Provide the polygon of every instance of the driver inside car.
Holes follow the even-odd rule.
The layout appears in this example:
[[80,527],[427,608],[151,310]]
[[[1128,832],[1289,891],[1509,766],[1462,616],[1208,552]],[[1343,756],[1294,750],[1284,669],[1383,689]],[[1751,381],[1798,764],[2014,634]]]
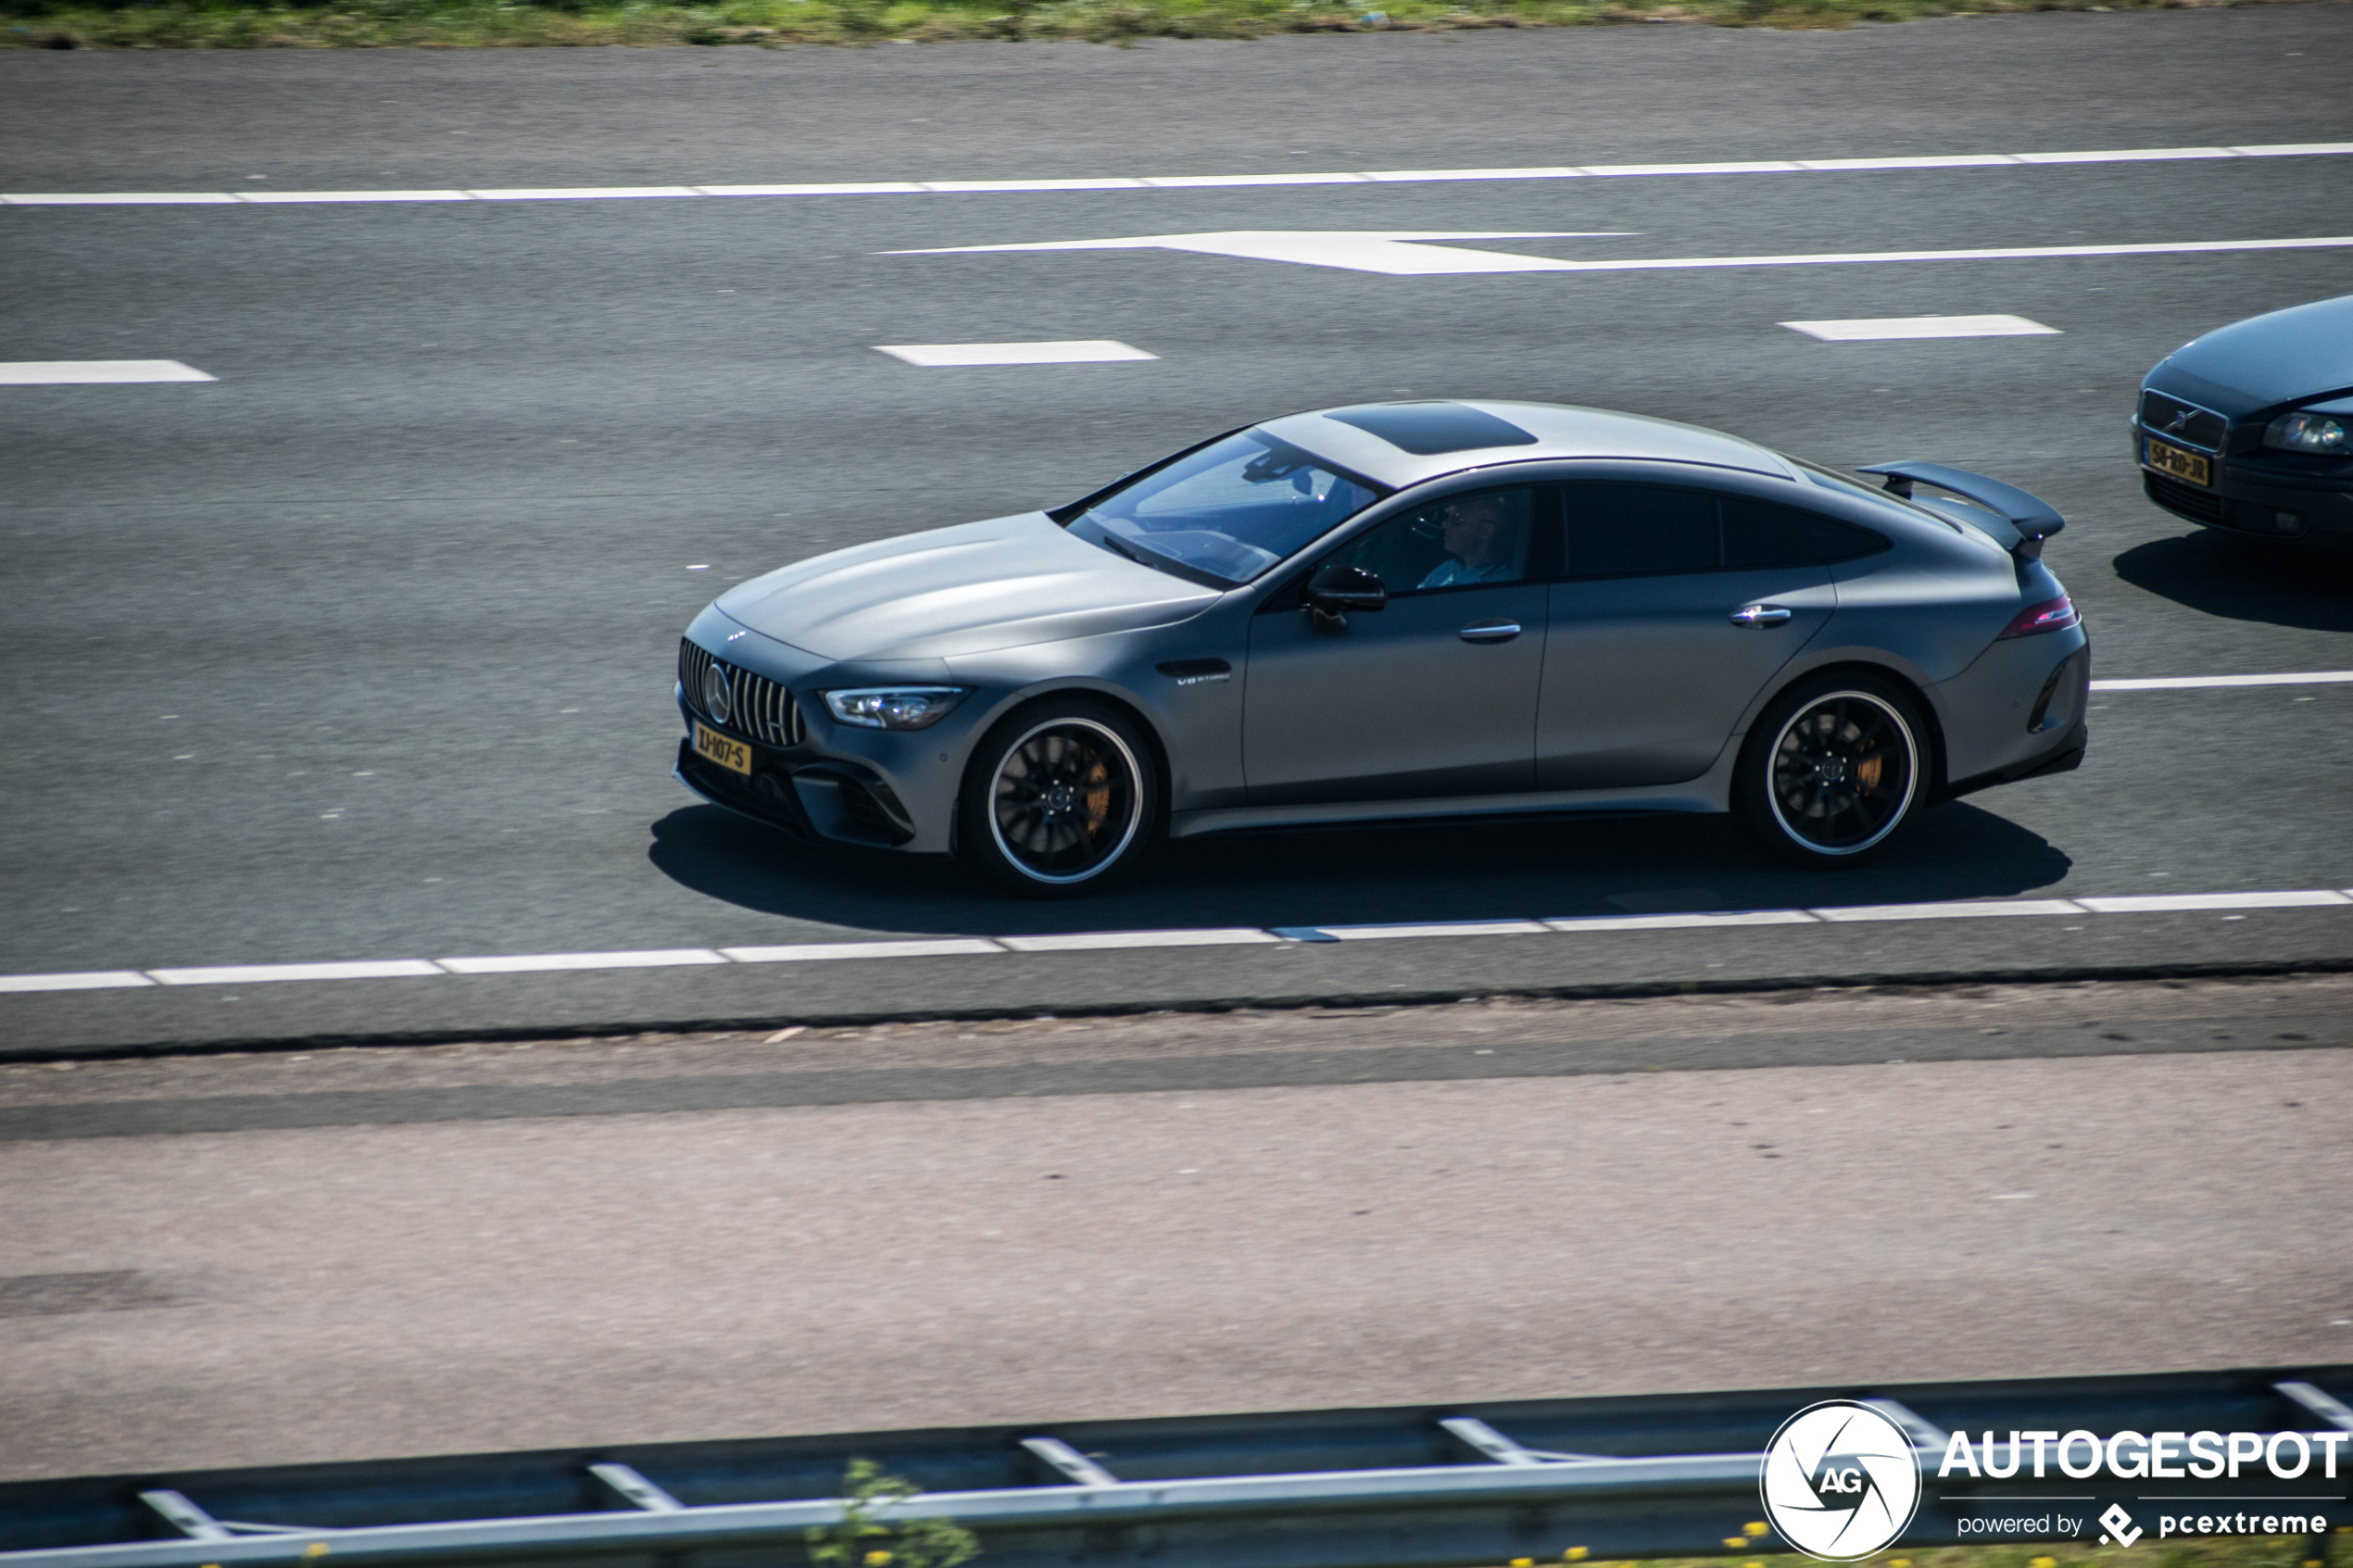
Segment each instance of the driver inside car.
[[1511,503],[1515,493],[1492,491],[1459,497],[1431,509],[1442,545],[1449,558],[1428,573],[1417,585],[1423,589],[1516,581],[1520,573],[1520,559],[1527,543],[1527,521]]

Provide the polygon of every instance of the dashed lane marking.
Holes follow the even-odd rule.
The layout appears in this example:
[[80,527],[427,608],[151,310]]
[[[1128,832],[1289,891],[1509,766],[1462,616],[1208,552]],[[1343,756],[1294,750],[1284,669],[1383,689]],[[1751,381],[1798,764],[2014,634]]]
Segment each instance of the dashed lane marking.
[[1368,171],[800,183],[389,191],[168,193],[32,193],[0,194],[0,205],[32,207],[177,205],[272,205],[319,203],[413,203],[991,194],[1535,181],[2029,167],[2353,155],[2353,142],[2007,154],[1989,153],[1879,157]]
[[1960,316],[1935,315],[1902,318],[1780,322],[1784,327],[1827,342],[1884,341],[2032,335],[2059,335],[2059,330],[2013,314]]
[[0,994],[594,971],[808,961],[1096,952],[1112,950],[1495,936],[1576,935],[1603,933],[2013,917],[2030,918],[2287,909],[2353,908],[2353,888],[2005,900],[1969,900],[1822,908],[1302,927],[1179,929],[697,948],[499,956],[0,975]]
[[175,360],[86,360],[0,362],[0,385],[79,385],[214,382],[219,378]]
[[1112,339],[994,343],[876,345],[878,351],[920,368],[952,368],[1074,364],[1156,360],[1160,357]]

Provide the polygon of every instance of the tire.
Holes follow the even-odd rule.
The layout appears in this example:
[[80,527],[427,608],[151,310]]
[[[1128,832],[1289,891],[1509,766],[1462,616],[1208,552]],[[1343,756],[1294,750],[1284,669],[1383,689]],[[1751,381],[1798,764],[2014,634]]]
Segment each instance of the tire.
[[1931,755],[1926,728],[1912,702],[1890,684],[1869,675],[1834,673],[1802,681],[1774,701],[1753,728],[1743,746],[1733,782],[1733,811],[1745,830],[1770,853],[1790,865],[1823,869],[1854,865],[1885,852],[1917,816],[1928,792]]
[[960,853],[1000,887],[1030,897],[1067,897],[1091,893],[1128,873],[1157,834],[1162,802],[1151,749],[1135,722],[1106,703],[1083,697],[1056,698],[1021,710],[994,727],[976,749],[958,803]]

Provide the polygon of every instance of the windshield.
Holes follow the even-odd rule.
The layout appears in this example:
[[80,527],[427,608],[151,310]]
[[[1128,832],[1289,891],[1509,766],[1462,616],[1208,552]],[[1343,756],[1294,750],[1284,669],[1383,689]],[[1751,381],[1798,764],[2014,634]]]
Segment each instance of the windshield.
[[1172,564],[1230,584],[1246,583],[1381,496],[1382,492],[1266,433],[1249,430],[1220,440],[1144,477],[1083,512],[1070,526],[1083,537],[1157,565]]

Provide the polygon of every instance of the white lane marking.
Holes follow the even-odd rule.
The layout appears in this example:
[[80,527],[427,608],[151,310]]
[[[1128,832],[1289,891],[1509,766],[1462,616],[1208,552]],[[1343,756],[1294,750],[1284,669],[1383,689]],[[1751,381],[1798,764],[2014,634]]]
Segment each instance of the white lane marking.
[[1368,182],[1390,183],[1667,177],[1806,172],[1847,172],[2353,155],[2353,142],[2260,144],[2224,148],[2127,149],[2009,154],[1990,153],[1857,158],[1734,161],[1315,173],[734,184],[655,187],[585,187],[448,192],[192,193],[31,193],[0,194],[0,205],[39,206],[203,204],[208,205],[270,204],[308,201],[382,201],[623,199],[650,196],[806,196],[1209,188]]
[[1278,944],[1284,939],[1258,928],[1210,928],[1204,929],[1062,934],[999,938],[1003,947],[1017,952],[1089,951],[1116,949]]
[[1953,919],[2082,915],[2085,910],[2082,905],[2066,899],[2035,900],[1962,900],[1930,903],[1823,908],[1811,911],[1824,922],[1845,922]]
[[437,961],[442,969],[453,974],[484,974],[562,971],[581,971],[724,964],[729,961],[715,951],[708,949],[667,949],[654,950],[445,958]]
[[2353,683],[2353,671],[2289,673],[2093,680],[2089,687],[2095,691],[2173,690]]
[[702,194],[698,188],[681,185],[648,187],[575,187],[469,190],[468,194],[479,200],[508,201],[689,198]]
[[758,963],[953,956],[993,953],[1002,950],[997,942],[984,938],[948,938],[723,947],[716,950],[724,959],[736,963]]
[[942,368],[1143,361],[1155,360],[1160,357],[1112,339],[999,343],[876,345],[877,350],[916,367]]
[[888,255],[952,255],[1024,252],[1158,249],[1403,276],[1543,271],[1572,270],[1574,263],[1426,243],[1454,240],[1502,240],[1582,237],[1624,237],[1620,232],[1230,231],[1092,240],[1039,242],[885,252]]
[[1620,932],[1999,917],[2353,907],[2353,890],[2322,890],[2093,897],[2070,899],[1968,900],[1797,909],[1773,909],[1355,925],[1078,933],[1027,936],[945,938],[698,949],[669,949],[316,963],[0,975],[0,993],[31,993],[134,987],[606,970],[830,960],[873,960],[1411,938]]
[[925,194],[927,189],[923,183],[910,182],[783,184],[740,184],[699,186],[695,188],[707,196],[734,197]]
[[115,971],[10,975],[0,976],[0,993],[69,991],[153,986],[156,983],[142,972],[133,971]]
[[2015,155],[2019,162],[2032,165],[2043,165],[2218,159],[2247,155],[2239,150],[2221,147],[2192,147],[2184,148],[2147,149]]
[[1995,314],[1966,316],[1937,315],[1904,318],[1783,321],[1780,325],[1826,342],[1851,342],[2031,335],[2059,335],[2059,330],[2016,315]]
[[53,361],[0,362],[0,385],[130,384],[170,383],[210,383],[218,378],[175,360],[73,360]]
[[162,986],[419,977],[439,977],[446,972],[429,961],[412,960],[223,966],[148,970],[147,973]]
[[462,190],[420,190],[416,191],[349,191],[238,193],[238,199],[243,202],[264,205],[333,203],[412,203],[465,202],[478,199],[472,194]]
[[2089,897],[2077,899],[2084,908],[2100,913],[2121,913],[2250,909],[2296,908],[2353,904],[2345,894],[2327,890],[2110,897]]
[[1815,913],[1800,909],[1760,910],[1554,918],[1543,921],[1543,925],[1555,933],[1571,934],[1592,932],[1636,931],[1816,923]]
[[911,256],[1153,248],[1397,275],[1523,272],[1566,273],[2223,253],[2353,247],[2353,236],[2082,245],[1589,260],[1564,260],[1474,250],[1416,242],[1458,239],[1519,239],[1614,236],[1569,233],[1233,231],[1228,232],[993,245],[876,253]]
[[1353,925],[1328,925],[1314,928],[1339,941],[1547,934],[1548,928],[1539,922],[1525,920],[1476,921]]
[[228,193],[82,193],[12,194],[0,195],[0,205],[41,206],[186,205],[235,205],[239,195]]

